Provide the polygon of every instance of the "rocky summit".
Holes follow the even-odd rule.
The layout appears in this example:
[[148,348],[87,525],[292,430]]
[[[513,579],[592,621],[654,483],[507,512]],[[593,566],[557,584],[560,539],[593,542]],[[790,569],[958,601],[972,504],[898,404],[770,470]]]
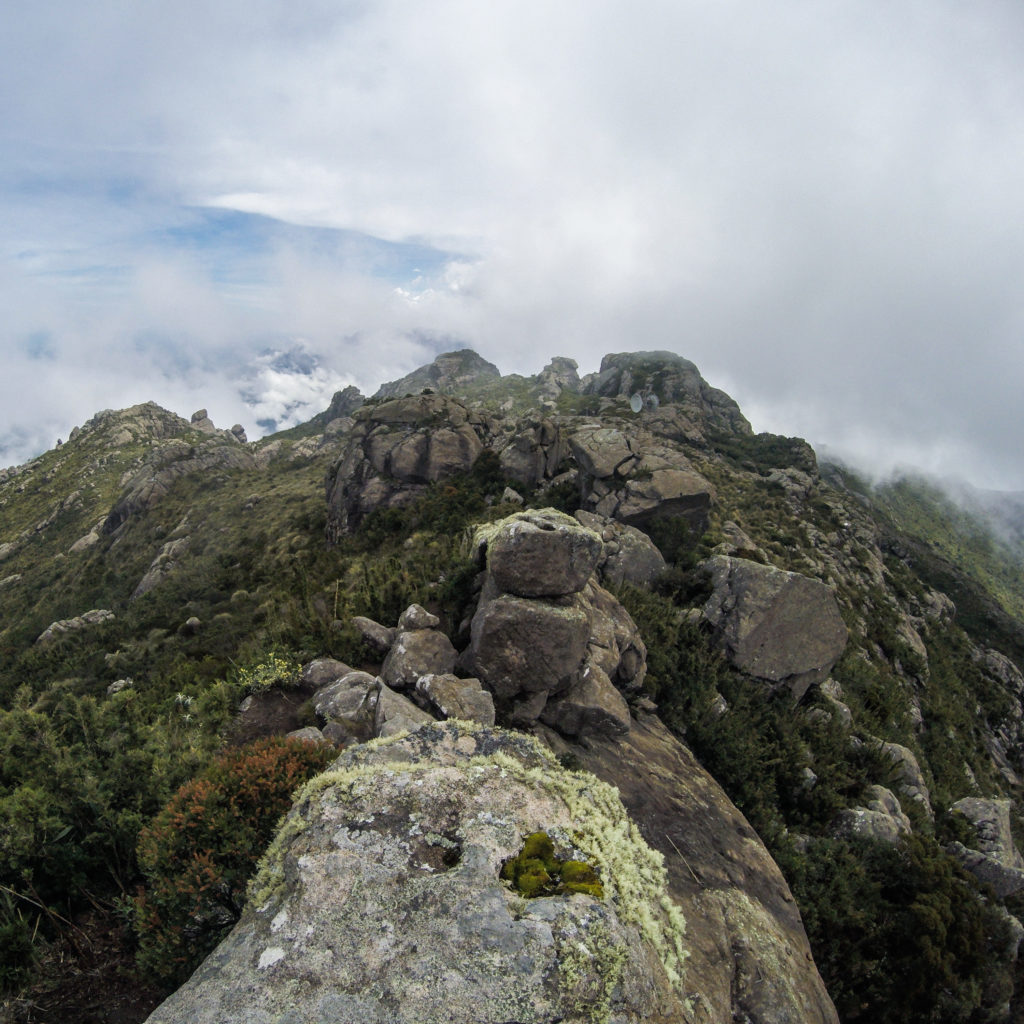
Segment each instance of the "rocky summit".
[[52,451],[0,473],[0,1003],[9,1021],[627,1022],[794,1024],[1019,1020],[1024,1007],[1018,962],[1024,863],[1017,846],[1024,753],[1024,548],[1007,523],[1012,500],[952,498],[919,476],[870,486],[848,467],[820,462],[803,439],[755,433],[734,401],[673,352],[618,352],[588,374],[558,355],[534,376],[507,375],[472,351],[460,348],[365,397],[349,387],[307,424],[251,443],[239,425],[220,429],[205,408],[184,419],[150,404],[98,414]]

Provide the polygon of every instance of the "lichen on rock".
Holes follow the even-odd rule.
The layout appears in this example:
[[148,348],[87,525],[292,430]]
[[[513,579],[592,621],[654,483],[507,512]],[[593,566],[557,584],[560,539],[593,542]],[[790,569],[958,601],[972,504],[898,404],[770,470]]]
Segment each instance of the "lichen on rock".
[[[296,1019],[321,1019],[343,1008],[341,1019],[397,1021],[669,1021],[686,1019],[682,996],[685,923],[667,894],[661,857],[646,846],[611,787],[584,773],[568,773],[538,741],[523,735],[451,721],[422,727],[406,735],[348,749],[328,772],[306,784],[262,864],[241,922],[190,981],[155,1012],[150,1022],[267,1022],[291,1010]],[[603,882],[603,899],[577,891],[524,900],[499,878],[502,865],[523,850],[523,836],[545,831],[556,847],[593,863]]]

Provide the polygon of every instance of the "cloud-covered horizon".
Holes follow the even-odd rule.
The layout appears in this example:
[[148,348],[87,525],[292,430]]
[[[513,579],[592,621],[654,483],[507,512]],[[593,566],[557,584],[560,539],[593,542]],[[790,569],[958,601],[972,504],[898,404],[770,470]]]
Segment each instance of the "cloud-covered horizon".
[[[288,5],[276,0],[77,5],[60,0],[9,12],[0,46],[0,244],[0,463],[20,462],[98,411],[152,399],[183,414],[205,406],[218,424],[242,423],[249,433],[326,406],[334,389],[352,383],[369,393],[451,347],[470,345],[505,372],[536,373],[555,354],[594,370],[605,352],[665,348],[694,361],[709,381],[733,395],[756,429],[799,435],[881,473],[900,463],[994,487],[1024,489],[1019,395],[1024,387],[1024,202],[1018,182],[1024,154],[1024,9],[1008,0],[786,3],[568,0],[564,3],[376,0]],[[289,351],[306,353],[314,369],[299,376],[272,364]]]

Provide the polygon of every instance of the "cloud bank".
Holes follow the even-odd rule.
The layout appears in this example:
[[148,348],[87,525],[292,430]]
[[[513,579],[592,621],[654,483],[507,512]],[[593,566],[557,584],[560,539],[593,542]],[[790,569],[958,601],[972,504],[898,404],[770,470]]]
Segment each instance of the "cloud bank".
[[[756,428],[804,436],[881,471],[901,461],[989,486],[1024,488],[1019,395],[1024,385],[1024,203],[1018,181],[1024,155],[1024,9],[1012,2],[800,2],[612,2],[364,2],[287,5],[278,0],[79,5],[18,5],[0,45],[0,296],[6,313],[0,326],[0,463],[32,454],[97,410],[152,398],[185,414],[205,405],[218,423],[242,422],[250,433],[326,405],[332,388],[354,382],[366,392],[432,358],[441,338],[472,346],[506,372],[537,372],[553,354],[570,355],[591,371],[605,352],[658,347],[680,352],[738,400]],[[297,347],[315,361],[302,381],[270,364]]]

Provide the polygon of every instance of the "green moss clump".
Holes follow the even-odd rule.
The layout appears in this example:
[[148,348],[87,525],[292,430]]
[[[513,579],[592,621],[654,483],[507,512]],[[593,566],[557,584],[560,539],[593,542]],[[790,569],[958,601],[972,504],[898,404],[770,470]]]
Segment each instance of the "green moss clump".
[[540,831],[527,836],[520,854],[504,862],[499,877],[510,882],[517,891],[527,898],[582,892],[599,899],[604,897],[603,886],[594,868],[586,862],[575,860],[563,860],[556,855],[552,841],[546,832]]

